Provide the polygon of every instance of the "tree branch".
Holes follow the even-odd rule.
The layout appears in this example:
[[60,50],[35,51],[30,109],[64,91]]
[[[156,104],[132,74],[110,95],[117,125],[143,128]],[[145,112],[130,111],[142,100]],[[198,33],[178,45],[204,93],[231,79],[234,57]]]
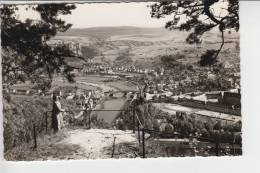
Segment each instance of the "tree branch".
[[222,42],[220,47],[217,52],[214,58],[216,59],[218,56],[224,45],[224,30],[222,30],[221,33]]
[[207,16],[214,22],[220,25],[223,25],[223,22],[222,22],[214,17],[214,16],[210,11],[209,6],[205,6],[204,11]]

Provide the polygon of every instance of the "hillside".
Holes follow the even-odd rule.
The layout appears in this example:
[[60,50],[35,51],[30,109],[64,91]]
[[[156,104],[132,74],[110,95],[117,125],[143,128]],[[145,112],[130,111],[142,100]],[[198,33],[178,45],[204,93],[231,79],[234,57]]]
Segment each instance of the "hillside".
[[10,152],[5,154],[5,159],[9,161],[15,160],[24,161],[29,161],[36,160],[40,161],[47,160],[61,160],[84,159],[107,159],[114,158],[132,158],[139,157],[138,150],[138,145],[136,135],[131,131],[111,130],[107,129],[64,129],[56,134],[50,135],[46,135],[41,138],[37,150],[29,149],[23,146],[21,146]]
[[[100,54],[94,58],[94,62],[110,62],[113,64],[120,64],[120,62],[116,62],[119,55],[127,53],[128,61],[138,66],[147,67],[154,66],[154,64],[160,64],[160,56],[168,54],[176,54],[178,53],[185,54],[185,58],[181,60],[184,63],[196,63],[198,60],[200,55],[207,49],[216,49],[220,46],[221,40],[220,34],[216,31],[212,31],[204,35],[202,44],[198,45],[190,45],[185,42],[185,39],[189,33],[175,30],[173,31],[169,31],[163,28],[141,28],[135,27],[124,26],[120,27],[99,27],[80,29],[72,29],[64,33],[58,35],[55,39],[66,40],[80,43],[81,45],[94,47]],[[219,57],[221,61],[230,64],[235,64],[239,63],[239,33],[230,33],[232,34],[225,33],[226,43]]]

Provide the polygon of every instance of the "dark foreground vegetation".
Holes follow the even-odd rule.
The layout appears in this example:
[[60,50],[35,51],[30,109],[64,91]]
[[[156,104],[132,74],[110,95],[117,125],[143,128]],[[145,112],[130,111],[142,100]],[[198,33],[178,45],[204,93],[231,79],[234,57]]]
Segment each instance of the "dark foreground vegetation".
[[[52,135],[51,122],[52,100],[50,96],[37,96],[15,95],[9,95],[4,99],[3,103],[4,123],[4,152],[7,153],[16,148],[22,145],[26,145],[33,148],[34,132],[34,126],[38,138],[44,137],[44,135]],[[71,100],[67,100],[63,97],[61,100],[62,107],[66,108],[66,113],[64,115],[64,121],[67,128],[74,128],[79,127],[84,128],[88,128],[89,123],[89,119],[87,114],[85,113],[81,118],[77,119],[73,118],[83,109],[80,104],[80,98],[78,96]],[[111,128],[111,126],[102,119],[97,119],[96,113],[91,113],[91,128]],[[103,99],[98,103],[102,105]],[[70,90],[74,90],[71,87]]]
[[7,151],[13,148],[22,144],[22,143],[26,143],[30,142],[33,138],[33,127],[34,123],[37,127],[36,129],[39,134],[43,131],[45,127],[44,122],[44,113],[49,110],[50,110],[51,106],[51,101],[49,98],[43,97],[10,96],[10,101],[3,100],[3,108],[4,120],[3,124],[4,128],[4,150]]
[[[192,114],[188,114],[184,112],[178,112],[170,114],[162,111],[150,104],[141,104],[137,105],[136,113],[144,129],[146,129],[146,133],[150,135],[146,142],[146,151],[147,157],[180,156],[195,156],[193,155],[209,156],[216,155],[215,144],[219,142],[219,155],[238,155],[242,154],[241,145],[242,147],[241,129],[242,125],[240,121],[236,122],[228,122],[224,120],[217,120],[212,118],[208,118],[204,119]],[[174,144],[172,146],[168,147],[157,142],[153,139],[187,139],[189,144],[195,147],[179,148],[178,151],[180,151],[176,153],[176,148],[172,147]],[[125,113],[121,113],[118,119],[121,120],[121,124],[117,127],[124,130],[133,128],[133,121],[132,116],[130,116]],[[235,145],[240,147],[237,151],[233,150],[231,151],[230,147]]]

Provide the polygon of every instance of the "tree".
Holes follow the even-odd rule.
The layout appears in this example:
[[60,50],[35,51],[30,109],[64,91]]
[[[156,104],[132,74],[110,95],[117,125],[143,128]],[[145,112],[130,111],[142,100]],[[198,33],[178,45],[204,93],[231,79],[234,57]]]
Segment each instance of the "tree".
[[205,66],[210,65],[210,66],[216,63],[217,61],[216,57],[214,55],[216,52],[216,50],[210,49],[212,50],[207,50],[206,53],[205,53],[202,55],[200,60],[199,63],[201,66]]
[[33,10],[39,13],[41,19],[35,20],[28,19],[24,21],[20,20],[17,15],[19,9],[17,5],[1,5],[1,24],[2,58],[2,66],[3,82],[9,84],[14,84],[20,81],[32,80],[32,82],[39,81],[35,79],[41,76],[46,76],[50,79],[52,79],[55,72],[61,71],[61,67],[65,67],[63,73],[69,81],[73,81],[73,77],[70,72],[74,69],[65,62],[64,57],[69,56],[74,56],[74,53],[70,50],[68,45],[64,44],[52,44],[50,40],[59,32],[66,32],[72,25],[65,22],[58,17],[60,15],[64,15],[71,14],[71,10],[77,8],[73,5],[67,4],[40,4],[38,5],[27,5],[27,10]]
[[182,54],[176,53],[178,54],[172,55],[165,55],[161,57],[161,61],[164,67],[167,68],[172,68],[182,66],[182,63],[177,61],[179,59],[183,59],[185,56]]
[[98,51],[96,48],[87,46],[82,46],[81,49],[82,55],[85,60],[86,61],[91,60],[96,56],[97,56],[99,52]]
[[[208,50],[205,54],[207,54],[206,58],[207,57],[211,56],[209,59],[216,60],[225,42],[224,32],[227,30],[229,31],[233,30],[238,31],[239,29],[239,13],[238,15],[239,4],[238,0],[223,0],[225,1],[217,0],[191,0],[193,1],[186,0],[182,1],[168,0],[164,0],[151,5],[151,16],[157,18],[162,18],[166,16],[172,16],[173,19],[167,22],[165,26],[166,28],[171,30],[176,29],[183,31],[189,31],[191,32],[186,39],[188,43],[192,44],[196,43],[197,44],[201,43],[201,38],[204,33],[213,29],[217,27],[221,33],[221,37],[222,41],[219,49],[215,50],[209,50],[213,54],[209,54]],[[212,9],[219,3],[221,7],[217,10]],[[212,62],[211,60],[208,62]]]

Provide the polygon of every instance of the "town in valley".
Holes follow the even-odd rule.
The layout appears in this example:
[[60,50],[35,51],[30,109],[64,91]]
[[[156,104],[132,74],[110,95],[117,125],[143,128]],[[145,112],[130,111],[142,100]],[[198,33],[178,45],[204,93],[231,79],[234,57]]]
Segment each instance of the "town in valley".
[[[225,35],[225,43],[218,55],[218,59],[213,63],[206,65],[201,56],[206,51],[210,49],[217,49],[221,43],[221,32],[213,29],[203,35],[199,44],[189,44],[185,39],[191,32],[176,30],[169,30],[160,25],[156,27],[147,26],[99,26],[79,28],[73,26],[66,31],[57,33],[45,43],[54,49],[62,45],[71,51],[71,55],[61,56],[65,63],[50,75],[44,73],[37,76],[32,80],[27,79],[10,82],[10,76],[3,76],[3,90],[3,99],[5,160],[58,160],[81,159],[142,158],[198,156],[237,156],[242,155],[242,130],[240,73],[239,40],[239,33],[235,32],[223,31]],[[90,4],[79,4],[75,10],[80,9]],[[148,8],[147,3],[143,3],[144,8]],[[56,110],[57,120],[53,118]],[[67,71],[70,66],[68,81]],[[109,8],[116,4],[111,3]],[[101,4],[95,4],[96,8]]]

